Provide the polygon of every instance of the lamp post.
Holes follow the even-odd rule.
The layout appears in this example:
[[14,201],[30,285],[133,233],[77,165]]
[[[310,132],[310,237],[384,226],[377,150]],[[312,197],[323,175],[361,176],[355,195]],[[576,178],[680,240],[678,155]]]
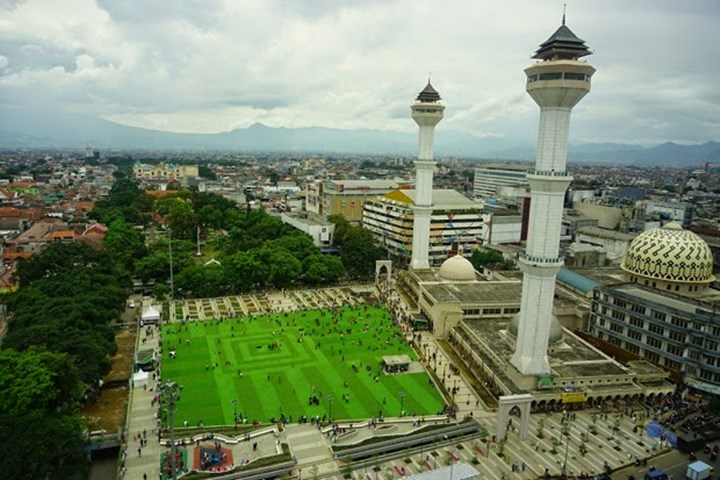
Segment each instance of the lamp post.
[[326,399],[327,399],[329,406],[329,420],[332,424],[332,406],[333,396],[331,395],[327,395]]
[[405,393],[404,391],[400,391],[399,394],[401,405],[401,410],[400,415],[401,417],[404,416],[404,403]]
[[566,438],[566,442],[565,440],[566,445],[563,464],[562,469],[562,475],[564,476],[566,475],[567,463],[568,453],[571,436],[570,438],[570,430],[571,424],[569,419],[563,423],[562,428],[562,433]]
[[174,280],[173,269],[172,246],[172,236],[171,238],[172,233],[171,228],[167,228],[168,239],[169,255],[170,277],[170,287],[171,289],[170,298],[174,300]]
[[170,454],[170,478],[173,480],[177,480],[177,470],[176,459],[177,449],[175,440],[174,423],[174,414],[178,396],[178,392],[181,387],[176,382],[168,381],[160,385],[160,392],[166,406],[168,414],[168,422],[170,433],[170,441],[171,445]]
[[234,418],[234,426],[236,430],[237,428],[238,421],[237,412],[237,405],[238,401],[237,399],[233,399],[232,402],[233,406]]

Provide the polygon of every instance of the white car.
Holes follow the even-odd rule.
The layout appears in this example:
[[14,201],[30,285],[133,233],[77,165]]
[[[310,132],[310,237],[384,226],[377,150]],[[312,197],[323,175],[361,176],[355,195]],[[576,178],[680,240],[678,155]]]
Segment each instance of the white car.
[[134,300],[131,299],[128,304],[128,307],[131,308],[135,308],[135,304]]

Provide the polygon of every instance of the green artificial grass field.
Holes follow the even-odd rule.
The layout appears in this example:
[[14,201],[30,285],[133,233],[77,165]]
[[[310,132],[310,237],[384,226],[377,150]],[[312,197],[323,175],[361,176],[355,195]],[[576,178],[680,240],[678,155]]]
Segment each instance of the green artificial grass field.
[[[162,378],[182,385],[174,422],[176,426],[189,425],[233,425],[235,411],[248,422],[278,420],[282,414],[296,423],[302,414],[308,417],[330,415],[328,395],[332,395],[332,417],[336,419],[362,419],[376,417],[380,411],[385,416],[399,416],[402,408],[408,415],[437,414],[444,406],[443,400],[426,373],[385,375],[380,365],[383,356],[407,354],[413,361],[417,358],[400,331],[392,322],[390,313],[382,308],[361,306],[338,309],[335,320],[331,311],[319,310],[239,318],[222,321],[191,322],[163,326],[163,349]],[[319,405],[310,404],[309,397],[318,396]],[[169,350],[174,350],[177,358],[169,358]]]

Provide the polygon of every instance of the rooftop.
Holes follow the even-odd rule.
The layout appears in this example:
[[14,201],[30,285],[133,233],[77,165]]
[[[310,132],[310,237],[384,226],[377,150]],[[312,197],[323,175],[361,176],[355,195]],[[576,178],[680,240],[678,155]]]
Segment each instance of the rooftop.
[[577,234],[584,234],[592,236],[617,240],[630,241],[634,239],[637,235],[623,233],[612,230],[602,228],[598,227],[588,226],[577,228]]
[[557,281],[565,284],[572,288],[582,291],[583,293],[587,293],[601,284],[598,282],[566,268],[561,268],[558,272],[557,277]]
[[473,282],[451,283],[437,283],[439,284],[427,283],[423,284],[423,288],[438,302],[458,302],[462,304],[481,303],[493,304],[496,303],[515,303],[519,304],[522,296],[522,284],[519,282]]
[[540,46],[536,51],[532,58],[544,60],[570,59],[575,60],[592,53],[583,40],[577,37],[565,24],[565,16],[563,15],[562,25],[544,42]]
[[424,89],[420,92],[416,98],[417,101],[424,103],[435,103],[441,100],[441,97],[431,84],[429,80]]
[[[457,191],[450,189],[433,189],[432,194],[433,210],[451,209],[472,208],[481,209],[482,205],[466,197]],[[417,194],[417,190],[413,189],[404,189],[391,192],[383,196],[387,199],[410,204],[414,204]]]

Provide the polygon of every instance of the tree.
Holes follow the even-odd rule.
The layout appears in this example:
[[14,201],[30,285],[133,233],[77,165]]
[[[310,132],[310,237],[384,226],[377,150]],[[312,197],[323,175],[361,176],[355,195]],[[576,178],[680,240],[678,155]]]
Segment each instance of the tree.
[[104,250],[122,264],[131,268],[136,261],[146,256],[148,252],[142,232],[137,229],[122,218],[118,218],[109,224],[103,244]]
[[242,252],[230,256],[224,257],[223,264],[225,271],[225,277],[231,291],[237,293],[247,292],[253,289],[256,285],[264,283],[268,279],[270,274],[269,265],[263,262],[252,252]]
[[330,284],[334,283],[344,275],[345,271],[341,260],[337,256],[318,254],[310,256],[303,259],[303,281],[308,284],[314,285],[321,284]]
[[86,443],[84,432],[88,429],[78,416],[50,411],[32,410],[22,415],[14,415],[8,412],[0,412],[0,447],[3,453],[0,457],[0,470],[5,478],[12,478],[17,480],[46,479],[86,480],[89,467],[89,457],[85,449]]
[[283,249],[271,249],[269,255],[270,275],[269,282],[277,288],[286,288],[293,284],[300,275],[302,271],[302,265],[298,259]]
[[157,300],[163,301],[167,297],[170,292],[170,288],[164,283],[156,283],[153,288],[153,295]]
[[299,232],[297,234],[284,236],[277,239],[272,242],[272,247],[285,249],[297,259],[302,261],[302,260],[319,252],[318,247],[316,247],[311,237],[305,233]]
[[479,249],[474,250],[470,260],[476,270],[482,271],[486,267],[493,265],[498,265],[500,269],[511,269],[515,268],[513,262],[506,260],[501,253],[493,250]]
[[198,169],[198,173],[200,177],[210,180],[216,180],[217,178],[216,174],[208,167],[204,165],[199,165]]
[[190,239],[194,238],[197,224],[194,213],[190,204],[184,201],[178,201],[170,208],[165,219],[167,227],[172,230],[172,235],[174,238],[185,239]]
[[350,277],[367,277],[372,276],[375,268],[375,262],[383,257],[383,252],[375,243],[375,239],[370,231],[362,227],[350,226],[344,237],[341,249],[341,257],[346,270]]
[[68,355],[49,352],[35,348],[31,348],[24,352],[8,349],[0,350],[0,411],[15,415],[23,415],[33,410],[54,411],[72,411],[78,404],[83,388],[77,369]]
[[337,246],[341,246],[343,242],[345,235],[350,227],[350,224],[346,218],[341,214],[331,214],[326,219],[335,225],[334,236],[334,244]]

